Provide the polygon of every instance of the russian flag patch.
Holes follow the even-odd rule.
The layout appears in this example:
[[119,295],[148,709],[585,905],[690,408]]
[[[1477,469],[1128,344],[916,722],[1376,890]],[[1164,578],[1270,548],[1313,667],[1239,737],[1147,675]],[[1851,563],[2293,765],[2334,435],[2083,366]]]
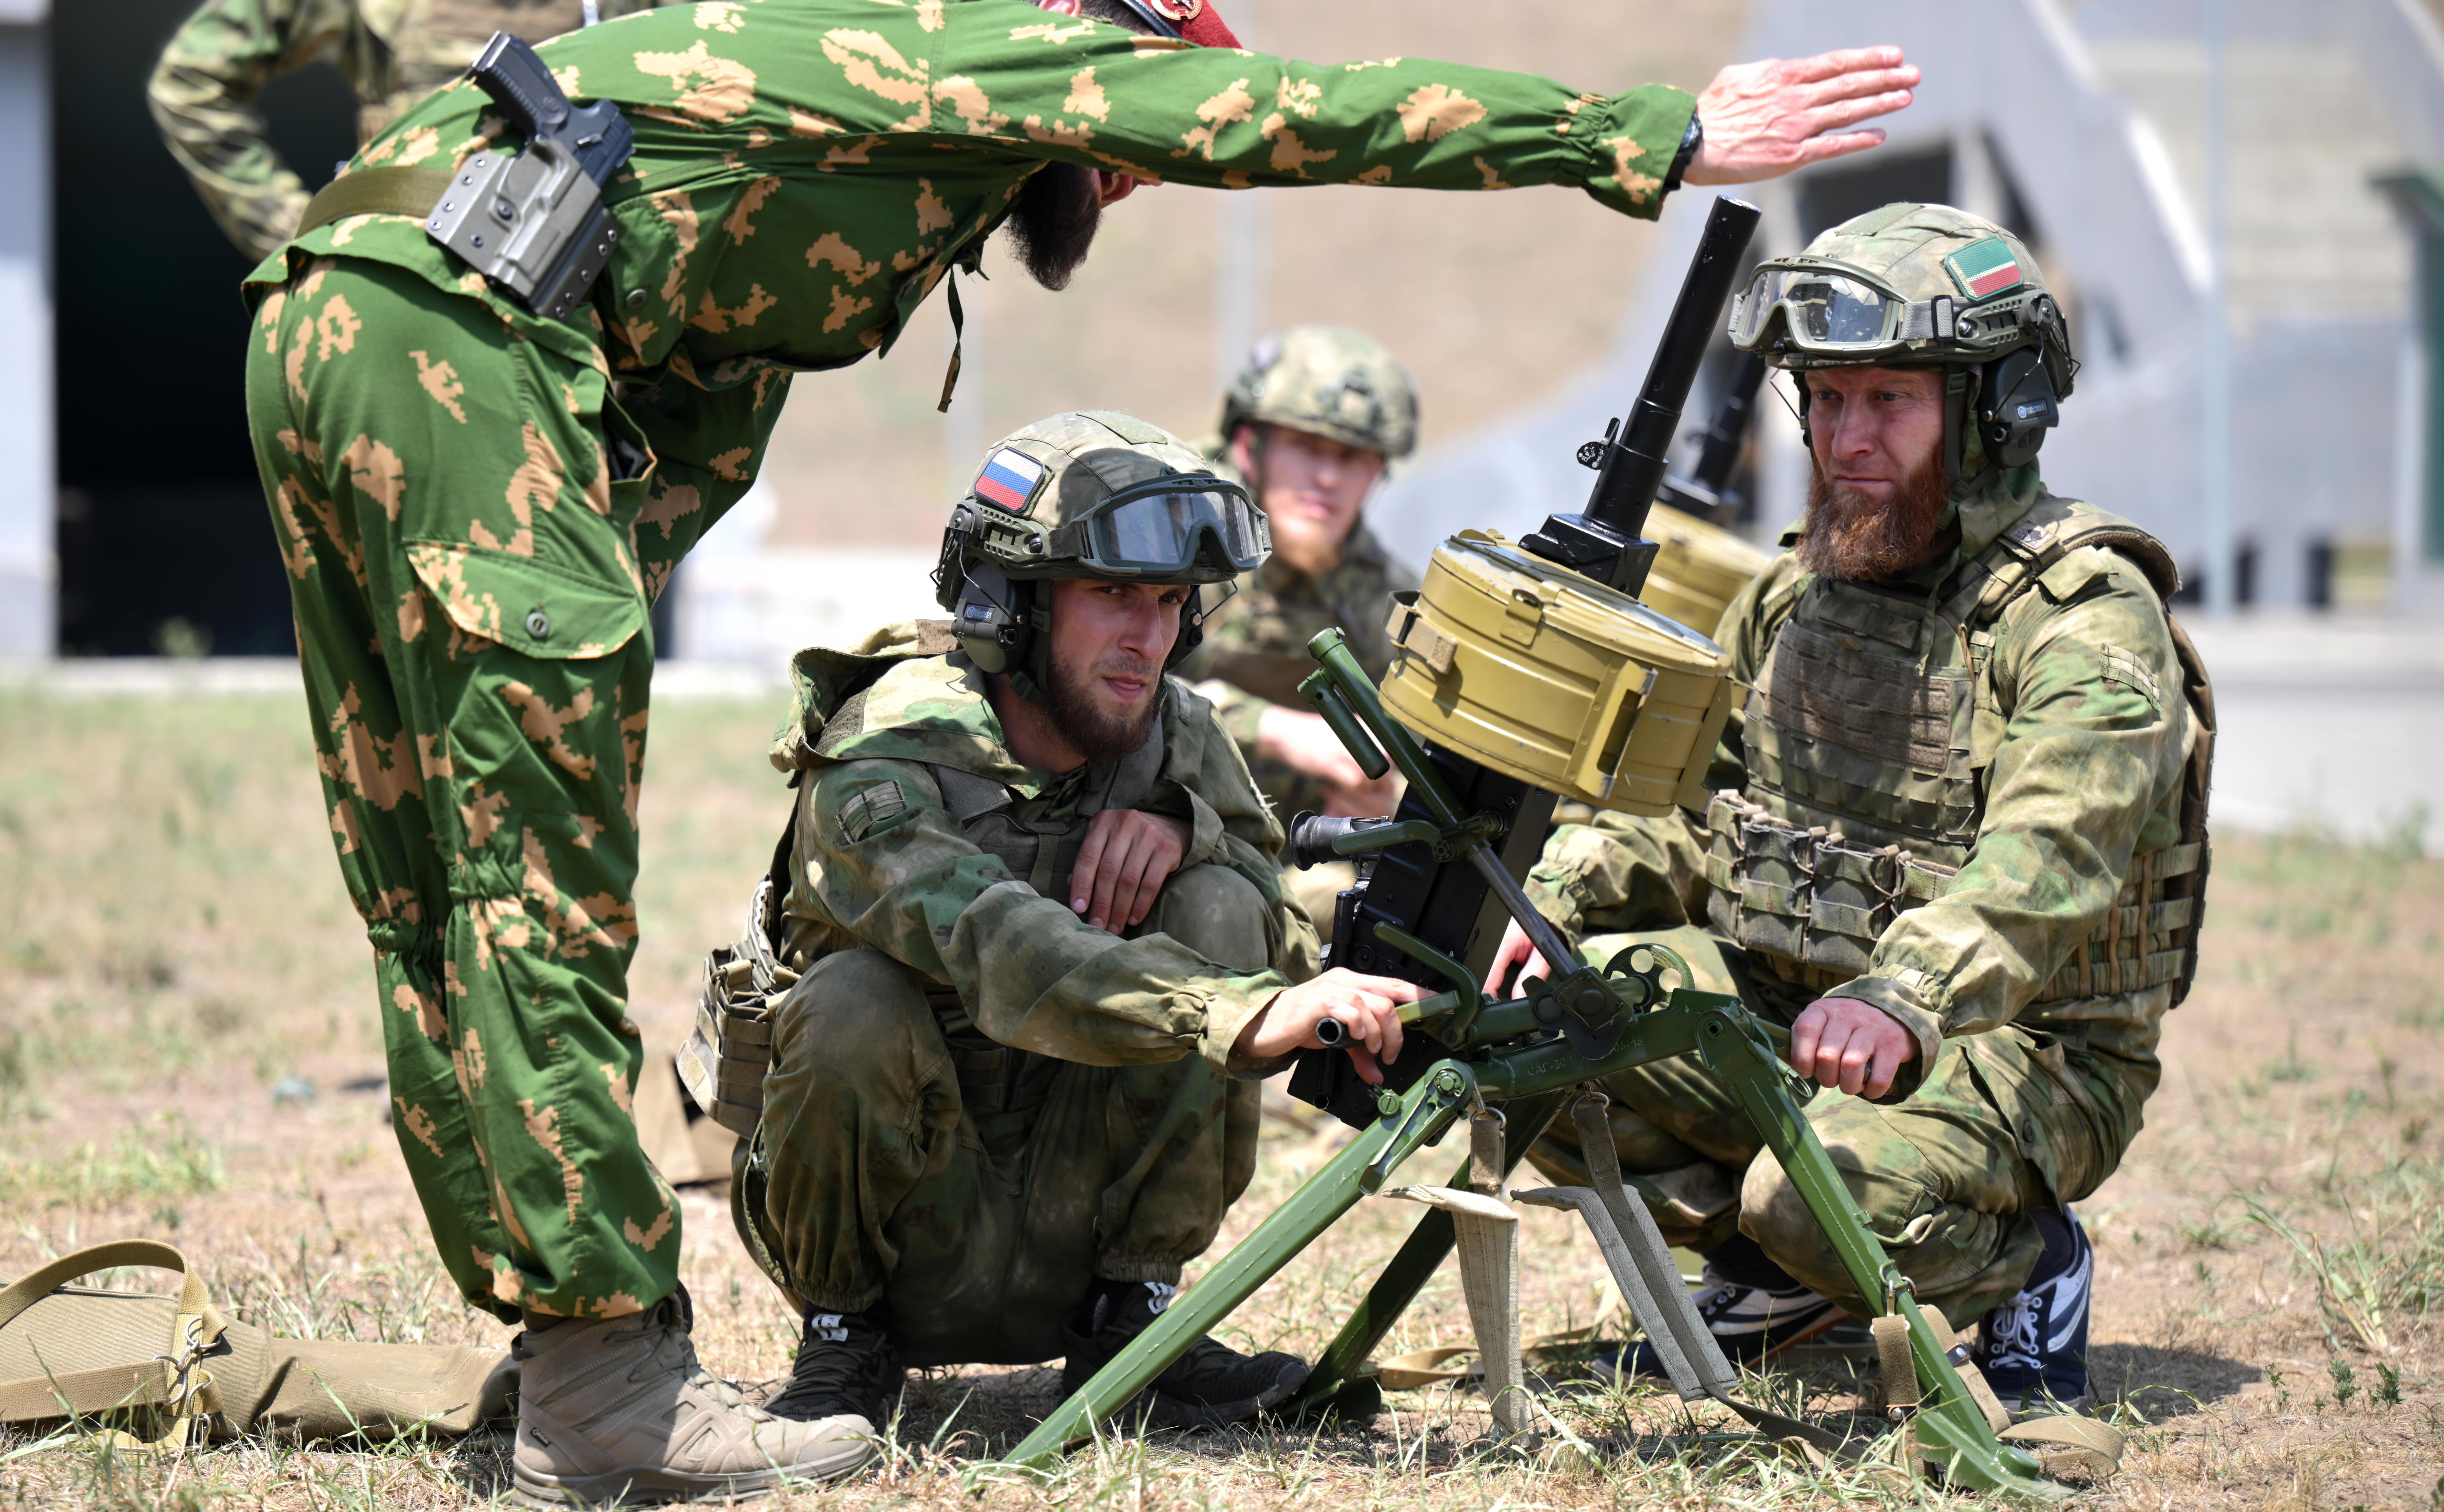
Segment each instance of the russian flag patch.
[[2024,282],[2022,270],[2009,244],[1998,237],[1986,237],[1944,258],[1944,265],[1964,294],[1972,300],[1980,300],[2016,288]]
[[1016,451],[1005,448],[997,451],[989,459],[973,486],[976,496],[1014,512],[1025,512],[1033,493],[1046,476],[1046,469],[1040,463]]

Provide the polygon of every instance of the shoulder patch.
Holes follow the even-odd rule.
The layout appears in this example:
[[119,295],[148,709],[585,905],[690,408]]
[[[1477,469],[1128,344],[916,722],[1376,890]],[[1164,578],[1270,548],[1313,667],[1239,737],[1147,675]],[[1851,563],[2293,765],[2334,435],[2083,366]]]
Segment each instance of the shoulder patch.
[[839,812],[839,823],[848,842],[854,845],[889,827],[908,812],[909,807],[904,790],[897,780],[885,779],[861,789],[842,804]]

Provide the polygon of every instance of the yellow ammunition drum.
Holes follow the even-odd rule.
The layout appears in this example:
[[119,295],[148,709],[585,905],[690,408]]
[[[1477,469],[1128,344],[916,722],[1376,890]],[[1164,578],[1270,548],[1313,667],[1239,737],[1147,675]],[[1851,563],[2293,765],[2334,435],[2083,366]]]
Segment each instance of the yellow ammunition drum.
[[1639,599],[1669,618],[1712,636],[1729,603],[1773,558],[1738,535],[1659,503],[1652,507],[1641,534],[1658,544],[1658,551]]
[[1388,628],[1398,652],[1380,691],[1385,709],[1417,735],[1494,769],[1595,807],[1653,816],[1704,802],[1703,775],[1732,701],[1727,654],[1708,638],[1601,583],[1528,553],[1499,533],[1469,529],[1435,549],[1419,592],[1398,596]]

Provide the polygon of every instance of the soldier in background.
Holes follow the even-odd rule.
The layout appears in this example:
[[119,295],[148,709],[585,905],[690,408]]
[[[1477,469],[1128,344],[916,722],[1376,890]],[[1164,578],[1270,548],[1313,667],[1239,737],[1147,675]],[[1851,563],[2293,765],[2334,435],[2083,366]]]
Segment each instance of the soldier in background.
[[[1398,777],[1369,782],[1324,722],[1299,698],[1296,685],[1315,668],[1306,642],[1322,629],[1340,628],[1362,668],[1379,681],[1391,660],[1386,626],[1392,593],[1417,587],[1416,576],[1389,556],[1362,519],[1364,506],[1390,464],[1412,453],[1416,443],[1418,406],[1413,376],[1380,343],[1352,329],[1306,324],[1267,338],[1256,345],[1225,398],[1215,459],[1225,472],[1244,482],[1268,517],[1274,554],[1212,616],[1204,644],[1182,667],[1215,709],[1284,825],[1304,810],[1338,816],[1389,814],[1398,804]],[[1336,894],[1356,881],[1348,862],[1286,873],[1286,881],[1328,941]]]
[[492,33],[506,30],[532,44],[601,20],[650,9],[664,0],[209,0],[173,35],[148,85],[150,109],[166,144],[226,234],[251,260],[268,256],[295,233],[310,192],[268,138],[258,99],[270,79],[327,62],[341,73],[360,102],[359,141],[369,141],[410,103],[465,72]]

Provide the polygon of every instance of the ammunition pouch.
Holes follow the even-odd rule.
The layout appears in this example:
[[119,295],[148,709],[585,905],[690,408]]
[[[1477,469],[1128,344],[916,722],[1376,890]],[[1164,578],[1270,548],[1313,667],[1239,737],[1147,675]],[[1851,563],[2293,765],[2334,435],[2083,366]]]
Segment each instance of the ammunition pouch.
[[764,1106],[764,1082],[772,1059],[772,1011],[779,996],[797,981],[799,973],[779,963],[770,939],[769,913],[779,895],[772,877],[762,879],[750,900],[745,931],[737,944],[714,949],[707,957],[694,1023],[676,1058],[678,1074],[692,1100],[720,1126],[744,1137],[753,1135]]
[[1838,828],[1791,826],[1731,790],[1714,793],[1707,810],[1709,921],[1717,933],[1764,957],[1787,979],[1813,987],[1834,986],[1864,973],[1878,939],[1898,914],[1941,895],[1956,871],[1892,845],[1871,848],[1852,844]]
[[[1837,827],[1799,828],[1728,790],[1715,793],[1707,808],[1709,922],[1717,933],[1754,954],[1785,980],[1817,990],[1837,986],[1866,972],[1876,943],[1898,915],[1943,895],[1958,868],[1919,857],[1896,844],[1872,849],[1851,843]],[[2137,857],[2103,923],[2031,1000],[2035,1005],[2120,995],[2169,983],[2185,986],[2193,966],[2197,900],[2191,878],[2201,871],[2206,847],[2202,839]]]

